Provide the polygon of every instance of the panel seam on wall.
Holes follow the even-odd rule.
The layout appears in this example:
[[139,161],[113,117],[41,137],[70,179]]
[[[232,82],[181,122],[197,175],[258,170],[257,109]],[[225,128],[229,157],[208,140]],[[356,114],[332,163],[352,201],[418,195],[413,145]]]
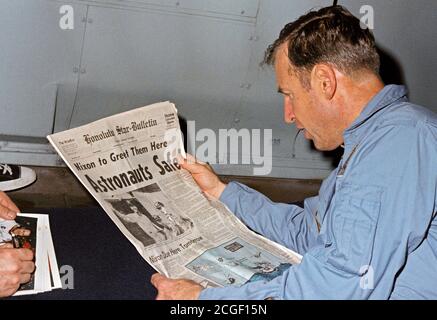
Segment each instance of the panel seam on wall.
[[[95,7],[116,9],[121,10],[126,10],[136,12],[147,12],[165,14],[184,16],[195,16],[224,21],[237,22],[248,24],[254,24],[257,17],[240,16],[232,14],[228,14],[211,11],[205,11],[190,9],[179,8],[175,9],[171,7],[166,8],[157,6],[158,5],[146,4],[120,3],[121,4],[111,3],[104,3],[84,0],[82,1],[74,0],[70,0],[74,3]],[[59,0],[53,0],[56,1],[61,1]]]
[[79,93],[79,86],[81,74],[82,66],[82,62],[84,50],[85,42],[86,30],[87,30],[89,6],[87,5],[84,19],[84,29],[82,37],[80,54],[79,63],[78,70],[79,68],[76,84],[75,95],[73,103],[73,106],[68,120],[68,124],[67,128],[70,128],[72,119],[75,112],[78,97]]

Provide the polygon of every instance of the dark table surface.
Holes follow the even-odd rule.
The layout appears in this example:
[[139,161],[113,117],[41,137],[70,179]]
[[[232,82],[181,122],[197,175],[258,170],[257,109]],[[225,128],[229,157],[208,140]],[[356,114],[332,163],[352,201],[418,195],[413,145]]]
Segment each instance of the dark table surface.
[[32,210],[32,212],[49,214],[51,230],[59,268],[70,265],[73,271],[74,289],[57,289],[50,292],[11,298],[14,299],[65,299],[69,300],[82,299],[154,299],[156,295],[156,290],[150,283],[150,276],[156,272],[140,255],[134,247],[100,207],[74,209],[62,208]]

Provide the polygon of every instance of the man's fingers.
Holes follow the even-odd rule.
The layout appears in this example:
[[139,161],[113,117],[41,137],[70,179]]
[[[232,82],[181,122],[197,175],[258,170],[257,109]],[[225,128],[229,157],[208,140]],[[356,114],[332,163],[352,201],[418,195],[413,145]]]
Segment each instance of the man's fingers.
[[30,275],[29,273],[25,274],[24,273],[20,275],[20,284],[24,284],[30,281],[31,277],[31,273]]
[[200,285],[191,280],[185,279],[171,279],[159,274],[154,274],[151,279],[151,283],[155,286],[158,292],[156,300],[164,300],[197,299],[202,289]]
[[0,244],[0,249],[8,249],[13,248],[13,245],[10,243],[2,243],[4,244]]
[[166,281],[170,279],[158,273],[154,273],[156,274],[152,275],[151,280],[152,285],[157,289],[158,293],[155,299],[158,300],[168,300],[169,298],[166,294],[165,285]]
[[14,249],[16,250],[18,254],[18,258],[23,261],[32,261],[34,256],[33,251],[29,249],[23,248],[19,248],[21,249]]
[[31,274],[29,273],[19,273],[21,274],[8,275],[7,274],[6,279],[4,284],[7,289],[12,289],[10,290],[17,289],[21,285],[19,284],[24,284],[30,281],[31,277]]
[[16,215],[20,210],[18,208],[13,202],[4,192],[0,191],[0,217],[4,219],[11,219],[9,220],[15,219]]
[[162,281],[162,280],[166,279],[166,277],[158,273],[156,273],[152,275],[151,280],[152,285],[156,287],[157,289],[159,285]]
[[169,278],[165,276],[158,273],[155,273],[151,278],[151,282],[154,287],[158,290],[158,296],[156,299],[160,298],[161,299],[167,299],[166,291],[168,290],[168,287],[172,285],[172,284],[175,280]]
[[180,162],[180,166],[184,169],[188,171],[192,174],[197,173],[202,169],[198,167],[201,165],[197,164],[189,164],[189,163],[185,161],[181,163]]
[[8,297],[11,296],[18,290],[19,286],[16,286],[12,288],[8,288],[2,289],[0,291],[0,298],[4,297]]
[[153,275],[152,276],[151,281],[152,285],[154,285],[158,292],[158,293],[155,299],[158,300],[172,300],[172,296],[169,293],[173,292],[173,288],[172,290],[171,287],[175,280],[169,278],[158,273],[157,273]]
[[165,295],[161,294],[158,290],[158,294],[155,299],[156,300],[169,300],[167,299],[166,299]]
[[178,156],[177,154],[176,160],[178,164],[182,164],[185,160],[185,158],[183,158],[183,156],[179,154]]
[[188,171],[192,174],[204,173],[205,172],[211,171],[210,167],[208,167],[208,165],[204,163],[196,162],[198,163],[191,163],[187,161],[185,161],[181,163],[180,162],[180,166]]
[[14,220],[16,217],[18,211],[14,211],[9,208],[4,206],[1,203],[0,206],[0,218],[3,219],[10,220]]
[[35,268],[35,264],[33,262],[29,261],[26,261],[22,263],[22,273],[31,274],[34,272]]
[[21,211],[18,208],[11,199],[7,195],[7,194],[1,191],[0,192],[0,204],[1,204],[6,207],[13,211],[17,212]]
[[191,164],[196,163],[203,164],[205,163],[199,160],[194,156],[190,154],[186,153],[186,160],[185,158],[186,162],[187,162]]
[[19,208],[17,207],[13,201],[9,199],[11,201],[8,204],[9,209],[15,213],[15,214],[20,212]]
[[35,265],[33,261],[34,255],[32,250],[23,248],[18,249],[14,248],[9,244],[0,247],[1,251],[1,255],[0,259],[5,262],[2,267],[2,271],[20,274],[28,274],[33,273],[35,269]]
[[198,159],[192,155],[187,153],[186,156],[186,158],[182,157],[182,155],[179,155],[177,158],[178,162],[181,163],[181,162],[187,164],[193,164],[206,165],[206,163]]

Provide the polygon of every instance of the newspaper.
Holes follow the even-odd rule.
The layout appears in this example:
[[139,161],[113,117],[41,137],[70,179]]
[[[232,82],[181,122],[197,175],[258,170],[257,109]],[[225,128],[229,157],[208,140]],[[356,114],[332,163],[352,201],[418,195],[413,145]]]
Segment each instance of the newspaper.
[[176,107],[171,102],[161,102],[102,119],[86,125],[48,136],[50,142],[72,171],[94,197],[112,220],[135,247],[144,259],[159,272],[169,277],[191,279],[206,287],[240,285],[250,281],[271,279],[279,275],[293,264],[300,263],[300,255],[251,231],[220,202],[209,197],[201,191],[189,173],[180,167],[176,159],[178,154],[185,155]]

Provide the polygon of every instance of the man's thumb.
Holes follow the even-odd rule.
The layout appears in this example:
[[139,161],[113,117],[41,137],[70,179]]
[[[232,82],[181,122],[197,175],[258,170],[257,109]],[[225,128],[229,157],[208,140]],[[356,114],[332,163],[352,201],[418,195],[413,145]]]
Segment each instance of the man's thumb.
[[12,211],[10,208],[0,205],[0,222],[2,219],[11,220],[15,219],[17,212]]

